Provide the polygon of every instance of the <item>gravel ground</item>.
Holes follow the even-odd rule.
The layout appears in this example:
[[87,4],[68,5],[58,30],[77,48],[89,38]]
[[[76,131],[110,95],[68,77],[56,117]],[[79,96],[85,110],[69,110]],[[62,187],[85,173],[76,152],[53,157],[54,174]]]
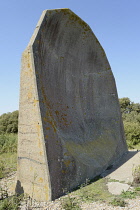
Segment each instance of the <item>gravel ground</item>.
[[[127,199],[125,200],[127,203],[126,207],[122,207],[116,206],[108,205],[104,202],[94,202],[89,204],[85,203],[81,203],[80,205],[82,209],[83,210],[124,210],[140,210],[140,198],[135,198],[137,199]],[[40,203],[35,203],[33,204],[31,209],[36,210],[62,210],[61,205],[61,204],[60,200],[55,200],[54,202]],[[19,208],[22,210],[28,210],[28,204],[25,204],[25,202],[23,202],[21,207]]]
[[[89,204],[87,203],[81,203],[80,205],[83,210],[121,210],[121,209],[128,210],[140,210],[140,197],[135,198],[137,199],[125,199],[125,200],[127,203],[126,207],[123,207],[107,205],[105,202],[94,202]],[[58,210],[62,210],[61,203],[60,199],[56,199],[55,201],[49,202],[38,202],[32,201],[28,199],[28,200],[22,202],[21,205],[20,209],[23,210]],[[0,185],[2,188],[7,190],[9,195],[15,194],[14,193],[14,185],[16,177],[16,172],[13,172],[6,178],[1,179],[0,181]]]
[[118,207],[109,205],[105,204],[107,203],[94,202],[90,204],[86,205],[88,204],[83,203],[81,207],[82,207],[83,210],[88,210],[86,209],[90,210],[94,209],[95,210],[123,210],[121,209],[127,210],[131,209],[132,210],[140,210],[140,198],[136,198],[138,199],[126,199],[125,201],[128,203],[126,207],[122,207],[116,206]]

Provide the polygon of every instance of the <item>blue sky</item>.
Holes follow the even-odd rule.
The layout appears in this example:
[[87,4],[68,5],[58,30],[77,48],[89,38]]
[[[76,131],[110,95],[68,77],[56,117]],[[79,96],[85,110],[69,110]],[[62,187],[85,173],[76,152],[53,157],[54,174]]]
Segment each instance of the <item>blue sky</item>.
[[28,43],[43,10],[59,8],[69,8],[79,16],[86,22],[87,22],[97,37],[105,51],[115,77],[119,97],[129,97],[132,101],[140,103],[140,0],[5,0],[0,2],[0,75],[0,114],[10,112],[18,109],[19,103],[20,66],[21,64],[21,55]]

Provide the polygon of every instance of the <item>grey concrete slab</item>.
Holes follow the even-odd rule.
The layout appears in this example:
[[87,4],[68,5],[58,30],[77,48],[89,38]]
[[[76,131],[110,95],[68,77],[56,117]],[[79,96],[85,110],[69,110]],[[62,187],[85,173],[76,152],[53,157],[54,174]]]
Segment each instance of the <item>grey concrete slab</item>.
[[108,190],[109,192],[115,195],[119,195],[124,191],[125,192],[129,190],[130,186],[130,185],[122,183],[116,182],[108,182],[107,184]]
[[33,198],[37,200],[49,200],[57,198],[81,184],[87,179],[91,179],[103,172],[106,168],[112,164],[127,151],[117,92],[114,77],[110,66],[104,51],[96,37],[88,25],[69,9],[44,10],[37,25],[34,33],[27,47],[23,53],[22,58],[20,98],[19,121],[18,160],[18,177],[16,191],[27,193]]

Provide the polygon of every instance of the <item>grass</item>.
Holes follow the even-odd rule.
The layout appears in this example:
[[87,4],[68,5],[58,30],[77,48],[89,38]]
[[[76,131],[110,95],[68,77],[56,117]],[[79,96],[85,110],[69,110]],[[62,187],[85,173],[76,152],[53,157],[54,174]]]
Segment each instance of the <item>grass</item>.
[[135,187],[135,191],[138,192],[140,192],[140,187]]
[[0,178],[4,178],[5,177],[10,173],[17,170],[17,153],[2,153],[4,154],[0,154]]
[[100,178],[94,182],[90,184],[86,183],[88,184],[81,185],[80,189],[77,190],[71,193],[69,193],[67,197],[61,198],[62,207],[66,210],[73,209],[81,209],[80,207],[80,203],[83,202],[90,203],[96,201],[104,201],[108,203],[111,201],[112,197],[113,197],[111,193],[109,193],[106,185],[107,181],[107,179],[105,178]]
[[[88,183],[84,185],[81,186],[81,188],[69,194],[69,197],[64,199],[65,206],[64,206],[66,210],[77,208],[78,209],[80,209],[79,203],[83,202],[87,202],[89,203],[97,201],[100,201],[105,202],[110,205],[124,207],[127,205],[127,201],[126,203],[125,199],[134,199],[138,196],[140,196],[140,186],[138,185],[135,187],[133,191],[124,191],[120,194],[122,195],[115,196],[110,193],[107,188],[107,185],[106,185],[108,181],[113,181],[117,182],[117,180],[108,180],[108,178],[99,178],[98,180],[90,184]],[[138,168],[135,168],[133,175],[140,178],[140,166],[136,167]],[[72,205],[78,205],[76,208]]]
[[68,196],[66,198],[62,199],[61,200],[61,205],[63,209],[68,210],[81,210],[81,208],[78,201],[75,197],[71,197],[68,193]]
[[125,199],[132,199],[136,198],[137,194],[135,191],[125,191],[127,192],[123,191],[120,196],[121,197]]
[[110,200],[110,199],[112,195],[109,193],[106,185],[107,181],[105,178],[100,178],[95,182],[93,182],[93,183],[81,188],[80,190],[76,192],[77,195],[80,199],[81,200],[85,202],[91,202],[100,200],[101,201],[106,201]]
[[17,134],[1,134],[0,137],[0,178],[2,178],[4,177],[9,173],[16,170],[17,164]]
[[116,206],[125,207],[127,203],[126,204],[125,200],[119,197],[115,197],[110,203],[111,205]]
[[[140,194],[140,187],[135,188],[134,191],[130,191],[122,192],[121,195],[115,196],[110,193],[107,188],[107,185],[106,185],[109,180],[106,178],[100,178],[95,182],[83,187],[83,186],[79,189],[74,192],[70,193],[68,197],[64,198],[62,198],[62,204],[64,201],[65,206],[61,206],[66,210],[73,209],[80,209],[80,203],[83,202],[89,203],[98,201],[105,202],[110,205],[123,207],[127,206],[127,201],[126,203],[125,199],[135,199],[137,195],[138,197]],[[73,206],[75,205],[76,207]]]
[[1,134],[0,137],[0,154],[5,153],[13,153],[17,152],[17,134],[12,134],[12,133],[10,134]]
[[19,210],[19,208],[20,204],[23,199],[23,195],[19,196],[16,195],[12,196],[9,197],[7,192],[5,190],[4,195],[1,195],[0,204],[0,210]]

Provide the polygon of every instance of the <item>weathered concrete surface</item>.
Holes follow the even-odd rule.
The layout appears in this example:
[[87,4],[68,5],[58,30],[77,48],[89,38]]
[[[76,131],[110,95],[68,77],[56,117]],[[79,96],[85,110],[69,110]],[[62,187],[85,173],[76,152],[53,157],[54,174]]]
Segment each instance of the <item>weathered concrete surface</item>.
[[122,183],[116,182],[108,182],[107,185],[109,192],[115,195],[119,195],[124,191],[125,192],[129,190],[130,186],[130,185]]
[[105,170],[108,166],[112,164],[127,150],[120,111],[115,82],[112,72],[104,51],[100,44],[88,25],[72,12],[69,9],[45,10],[41,17],[33,35],[22,57],[21,82],[20,100],[19,123],[18,166],[18,178],[16,191],[28,193],[32,197],[38,200],[50,200],[61,196],[66,191],[72,190],[75,187],[84,182],[87,178],[91,179]]

